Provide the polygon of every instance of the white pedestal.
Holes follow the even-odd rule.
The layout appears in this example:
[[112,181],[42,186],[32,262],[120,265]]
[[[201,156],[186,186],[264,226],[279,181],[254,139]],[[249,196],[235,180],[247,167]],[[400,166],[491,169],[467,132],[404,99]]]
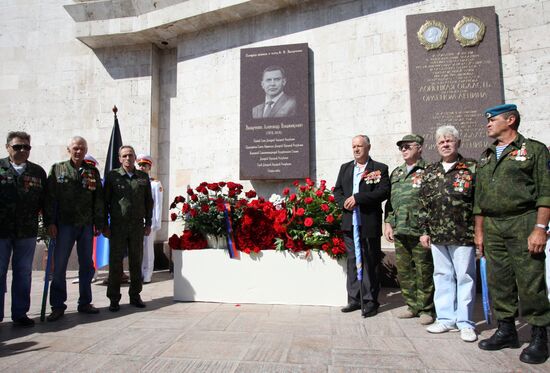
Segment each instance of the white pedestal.
[[312,252],[309,258],[303,259],[288,252],[264,251],[257,255],[240,254],[240,259],[230,259],[227,250],[207,249],[203,250],[172,250],[172,257],[174,264],[174,301],[205,301],[231,303],[247,303],[340,306],[347,304],[345,260],[337,261],[322,253]]

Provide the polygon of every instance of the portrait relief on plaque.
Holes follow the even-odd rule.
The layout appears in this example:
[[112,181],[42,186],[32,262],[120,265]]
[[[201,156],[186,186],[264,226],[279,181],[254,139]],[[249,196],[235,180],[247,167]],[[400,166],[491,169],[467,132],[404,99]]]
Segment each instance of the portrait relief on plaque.
[[443,23],[439,21],[435,20],[427,20],[420,28],[417,33],[418,38],[421,44],[428,50],[438,49],[442,48],[446,41],[448,34],[448,30],[447,26]]
[[304,43],[241,49],[240,131],[240,180],[273,180],[309,178],[310,167],[309,141],[309,47]]
[[485,34],[486,29],[485,25],[479,18],[472,16],[465,16],[459,21],[458,21],[453,30],[456,40],[460,43],[462,47],[466,47],[475,46],[481,43]]

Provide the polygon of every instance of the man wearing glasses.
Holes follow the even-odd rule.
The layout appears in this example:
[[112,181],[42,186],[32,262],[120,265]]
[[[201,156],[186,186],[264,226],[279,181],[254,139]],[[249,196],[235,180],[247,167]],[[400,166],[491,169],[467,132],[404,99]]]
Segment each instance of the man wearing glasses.
[[12,266],[11,313],[14,326],[21,327],[34,327],[34,321],[26,316],[30,306],[30,299],[32,268],[38,230],[38,215],[43,207],[46,189],[46,173],[40,166],[28,161],[31,149],[30,140],[30,135],[24,132],[8,132],[6,146],[8,157],[0,160],[0,198],[2,202],[0,206],[0,322],[4,318],[4,299],[6,291],[6,279],[9,262],[13,252]]
[[421,234],[418,220],[420,206],[419,193],[426,165],[422,157],[422,147],[424,140],[421,136],[414,134],[408,134],[396,143],[405,162],[394,170],[390,176],[391,186],[391,196],[386,205],[386,215],[384,229],[384,235],[387,241],[395,243],[397,272],[398,279],[407,308],[396,316],[400,318],[408,318],[419,317],[419,324],[426,325],[433,323],[434,309],[433,297],[434,293],[433,274],[433,261],[431,251],[424,249],[419,241]]

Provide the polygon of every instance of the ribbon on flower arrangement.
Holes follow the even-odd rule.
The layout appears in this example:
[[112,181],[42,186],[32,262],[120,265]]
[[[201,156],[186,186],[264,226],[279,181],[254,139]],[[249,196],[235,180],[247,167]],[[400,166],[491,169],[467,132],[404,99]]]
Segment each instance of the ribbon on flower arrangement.
[[231,216],[231,207],[230,203],[224,203],[224,216],[226,224],[228,251],[231,259],[239,259],[240,257],[239,253],[237,249],[236,242],[234,237],[234,233],[232,225]]

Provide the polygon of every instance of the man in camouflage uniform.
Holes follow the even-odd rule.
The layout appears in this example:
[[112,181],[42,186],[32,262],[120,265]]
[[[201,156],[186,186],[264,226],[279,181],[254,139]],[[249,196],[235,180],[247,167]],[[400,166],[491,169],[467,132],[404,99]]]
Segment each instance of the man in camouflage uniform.
[[10,258],[13,254],[12,264],[11,313],[14,326],[27,327],[33,327],[35,322],[26,315],[30,307],[30,297],[32,273],[32,267],[38,230],[38,215],[43,206],[46,189],[46,173],[40,166],[28,161],[31,149],[30,140],[30,135],[24,132],[8,132],[6,147],[9,157],[0,160],[0,225],[0,322],[4,316],[4,300],[7,289],[6,280]]
[[476,161],[463,158],[458,152],[461,142],[458,131],[452,126],[442,126],[437,129],[435,136],[437,149],[441,160],[426,167],[420,190],[421,209],[420,214],[421,237],[420,242],[426,248],[431,248],[434,266],[434,283],[435,287],[434,300],[437,317],[437,321],[426,329],[431,333],[442,333],[459,329],[461,339],[468,343],[477,340],[473,318],[473,311],[475,299],[475,288],[476,270],[475,261],[473,208]]
[[419,241],[421,234],[418,223],[418,216],[420,207],[419,194],[422,178],[426,164],[421,156],[424,139],[420,135],[411,134],[403,137],[397,144],[405,162],[391,173],[391,197],[386,204],[386,213],[384,235],[387,240],[395,244],[396,256],[397,274],[403,296],[408,308],[399,314],[397,318],[410,318],[420,316],[420,324],[425,325],[433,323],[434,306],[433,301],[434,288],[433,281],[433,262],[431,252],[423,248]]
[[106,211],[110,218],[110,227],[106,227],[104,235],[110,238],[109,271],[109,282],[106,296],[111,300],[109,311],[115,312],[120,309],[120,284],[123,267],[123,259],[126,248],[128,249],[130,280],[129,296],[131,304],[139,308],[146,307],[140,296],[142,288],[142,280],[141,267],[143,255],[143,238],[151,233],[153,201],[149,176],[145,173],[135,168],[136,155],[133,147],[126,145],[120,148],[119,152],[120,168],[110,171],[105,178],[105,203]]
[[93,237],[102,231],[104,222],[104,211],[102,186],[99,171],[94,167],[84,161],[87,150],[87,141],[78,135],[70,139],[67,149],[71,159],[53,165],[48,178],[48,193],[46,201],[46,209],[45,220],[48,225],[49,236],[56,239],[56,246],[53,254],[54,270],[50,293],[50,302],[53,312],[48,316],[47,321],[55,321],[62,317],[67,307],[66,271],[69,258],[73,247],[76,242],[79,265],[79,288],[78,313],[95,314],[100,311],[92,305],[92,295],[91,284],[95,271],[93,263]]
[[474,213],[476,217],[475,244],[487,259],[488,281],[498,327],[493,336],[479,343],[480,348],[486,350],[497,350],[508,347],[519,348],[519,342],[515,326],[515,319],[518,315],[518,296],[521,301],[522,314],[532,327],[531,343],[521,352],[520,361],[527,363],[544,363],[548,357],[548,341],[546,328],[550,323],[550,305],[547,297],[544,276],[544,250],[546,242],[546,229],[550,215],[550,195],[549,152],[545,145],[532,139],[527,139],[518,132],[520,117],[515,104],[504,104],[486,110],[488,136],[495,139],[494,143],[484,151],[480,161]]

